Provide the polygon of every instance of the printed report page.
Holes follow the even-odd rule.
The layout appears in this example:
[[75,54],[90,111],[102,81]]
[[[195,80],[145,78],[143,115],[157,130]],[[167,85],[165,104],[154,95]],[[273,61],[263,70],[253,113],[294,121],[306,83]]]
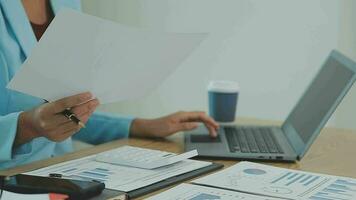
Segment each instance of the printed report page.
[[356,199],[356,179],[326,175],[301,171],[280,168],[249,162],[241,162],[233,166],[224,170],[202,178],[195,180],[194,183],[237,191],[250,193],[273,197],[288,199],[330,200],[352,200]]
[[226,190],[214,188],[202,186],[189,184],[182,184],[178,186],[150,198],[147,200],[168,200],[166,199],[175,200],[277,200],[277,198],[267,197],[248,194],[237,192]]
[[94,155],[58,164],[37,170],[28,173],[26,174],[41,176],[49,176],[49,174],[54,173],[63,175],[63,178],[92,181],[95,180],[105,183],[106,188],[120,191],[127,192],[147,186],[171,177],[176,176],[211,165],[212,163],[208,162],[191,160],[188,159],[171,165],[151,170],[110,164],[108,163],[97,162],[95,159],[96,155]]

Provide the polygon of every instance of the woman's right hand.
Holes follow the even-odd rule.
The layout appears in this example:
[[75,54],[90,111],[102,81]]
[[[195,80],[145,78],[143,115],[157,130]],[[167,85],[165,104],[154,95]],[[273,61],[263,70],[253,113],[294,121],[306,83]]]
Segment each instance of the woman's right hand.
[[96,99],[92,99],[92,94],[88,92],[64,98],[50,103],[46,103],[32,110],[23,112],[20,114],[19,119],[16,139],[15,140],[15,146],[23,144],[30,141],[35,138],[40,137],[45,137],[50,140],[55,142],[59,142],[64,140],[70,137],[74,134],[79,131],[81,127],[79,125],[65,117],[61,112],[68,108],[80,119],[82,123],[86,123],[91,115],[99,104],[99,101]]

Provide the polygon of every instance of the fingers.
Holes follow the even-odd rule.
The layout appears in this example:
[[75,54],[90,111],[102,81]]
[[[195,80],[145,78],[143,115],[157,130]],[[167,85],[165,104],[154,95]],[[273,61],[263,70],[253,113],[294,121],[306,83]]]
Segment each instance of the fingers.
[[71,129],[63,133],[56,136],[56,137],[52,139],[52,141],[59,142],[63,141],[68,138],[70,137],[79,131],[80,128],[74,128],[72,129]]
[[178,129],[173,131],[175,132],[182,131],[188,131],[198,128],[199,124],[195,122],[186,122],[184,123],[180,123],[177,128]]
[[203,112],[179,112],[178,115],[181,115],[181,120],[184,122],[192,122],[190,121],[198,122],[202,122],[207,128],[209,132],[210,136],[215,137],[217,136],[217,129],[219,128],[219,124],[216,122],[210,117]]
[[47,129],[54,129],[59,126],[64,124],[70,122],[70,120],[68,118],[61,114],[56,114],[52,116],[48,123]]
[[91,100],[85,103],[78,106],[73,107],[71,110],[76,116],[80,116],[86,114],[84,113],[89,113],[95,110],[99,104],[99,101],[96,99],[92,99],[94,100]]
[[92,111],[88,111],[87,113],[82,113],[82,114],[77,116],[80,121],[85,124],[86,124],[91,115],[93,114],[94,110],[90,110]]
[[80,130],[80,126],[77,124],[71,121],[68,122],[63,124],[55,129],[51,130],[53,131],[48,132],[48,135],[51,137],[57,137],[61,135],[64,135],[62,134],[72,130],[78,130],[78,131]]
[[210,136],[215,138],[216,136],[217,138],[217,129],[216,128],[211,126],[207,124],[204,124],[205,126],[208,130]]
[[216,122],[204,112],[199,112],[200,111],[196,112],[180,112],[183,121],[196,121],[203,122],[209,124],[217,129],[219,126],[220,125]]
[[[99,104],[99,102],[97,99],[93,99],[81,105],[74,107],[74,108],[70,110],[85,124],[90,116],[94,111]],[[70,121],[69,119],[62,114],[60,113],[56,114],[55,114],[48,118],[49,119],[47,124],[46,129],[56,128],[56,127],[64,124]]]
[[92,99],[92,94],[88,92],[64,98],[54,102],[50,103],[44,104],[31,110],[26,112],[28,120],[26,120],[26,126],[29,132],[36,137],[45,137],[53,141],[61,141],[69,137],[76,132],[80,130],[80,126],[63,115],[62,112],[66,109],[70,108],[75,115],[84,123],[86,123],[91,115],[99,104],[99,101],[96,99]]
[[54,113],[58,113],[68,108],[72,108],[72,107],[88,102],[91,98],[92,100],[92,94],[88,92],[84,93],[83,93],[76,95],[67,97],[56,101],[48,104],[47,108],[49,112]]
[[95,110],[99,104],[99,101],[96,99],[94,99],[84,104],[73,108],[72,111],[78,118],[82,123],[86,124],[89,118]]

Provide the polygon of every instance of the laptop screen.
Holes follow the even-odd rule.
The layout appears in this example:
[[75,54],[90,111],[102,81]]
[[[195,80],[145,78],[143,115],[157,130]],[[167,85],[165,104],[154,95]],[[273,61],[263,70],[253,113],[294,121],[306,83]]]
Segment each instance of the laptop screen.
[[307,143],[321,124],[325,118],[329,118],[328,113],[331,109],[335,108],[334,105],[338,100],[339,97],[345,93],[345,89],[353,78],[355,72],[337,60],[334,56],[330,56],[311,84],[289,116],[287,121],[291,124],[304,142]]

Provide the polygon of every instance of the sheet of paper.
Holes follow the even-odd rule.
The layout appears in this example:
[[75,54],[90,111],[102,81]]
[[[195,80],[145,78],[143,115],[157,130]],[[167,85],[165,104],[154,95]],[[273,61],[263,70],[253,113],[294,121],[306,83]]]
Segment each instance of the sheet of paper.
[[169,190],[149,198],[146,200],[168,200],[166,199],[173,200],[278,200],[275,198],[258,196],[254,195],[231,191],[214,188],[195,185],[189,184],[181,184]]
[[64,175],[64,178],[83,180],[95,180],[106,183],[106,188],[127,192],[150,185],[168,178],[192,171],[198,169],[211,165],[211,163],[209,162],[190,160],[186,160],[172,165],[151,170],[115,165],[95,161],[95,155],[79,159],[62,163],[26,173],[32,175],[47,176],[51,173],[58,173]]
[[[51,200],[49,194],[21,194],[5,191],[3,191],[3,193],[0,199],[3,200]],[[60,198],[56,199],[59,200],[59,199]]]
[[102,103],[106,103],[137,98],[149,93],[165,80],[194,50],[204,39],[208,35],[204,33],[168,33],[144,30],[123,25],[68,9],[63,9],[57,15],[22,67],[9,84],[8,88],[25,93],[51,101],[82,92],[91,91]]
[[149,149],[131,146],[123,146],[118,148],[98,154],[95,159],[99,162],[103,162],[113,164],[124,166],[128,166],[140,168],[145,169],[153,169],[169,165],[197,156],[198,154],[197,150],[194,150],[184,153],[178,155],[170,152]]
[[222,171],[221,171],[194,181],[194,183],[222,188],[225,188],[237,191],[276,197],[287,199],[320,200],[352,200],[356,199],[356,179],[326,175],[286,169],[248,162],[241,162]]

